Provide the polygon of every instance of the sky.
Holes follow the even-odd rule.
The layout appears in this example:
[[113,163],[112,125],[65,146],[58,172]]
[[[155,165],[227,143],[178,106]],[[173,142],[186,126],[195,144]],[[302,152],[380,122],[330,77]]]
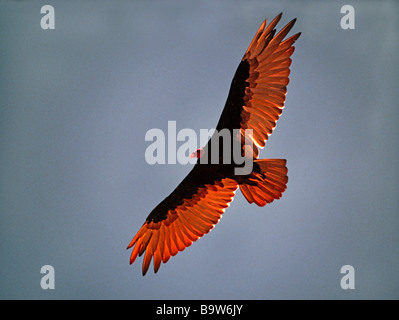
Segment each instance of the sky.
[[[397,158],[399,154],[398,59],[399,5],[394,1],[167,1],[1,1],[0,9],[0,299],[395,299],[399,299],[399,195]],[[191,164],[147,164],[144,153],[151,143],[145,140],[146,132],[157,127],[167,133],[168,121],[176,121],[177,130],[189,128],[197,132],[215,127],[222,111],[233,75],[256,30],[266,17],[270,22],[281,11],[283,15],[278,30],[296,16],[297,22],[291,33],[303,32],[296,45],[284,111],[260,158],[287,158],[289,183],[282,198],[262,208],[248,204],[239,191],[220,221],[211,232],[161,266],[157,274],[150,269],[144,278],[141,273],[142,257],[129,266],[130,253],[126,247],[153,208],[171,192],[192,168]],[[55,12],[55,29],[41,29],[41,7],[51,3]],[[355,14],[355,29],[341,29],[341,6],[352,4]],[[41,268],[46,265],[54,268],[55,289],[41,288]],[[353,266],[355,289],[343,289],[341,267]]]

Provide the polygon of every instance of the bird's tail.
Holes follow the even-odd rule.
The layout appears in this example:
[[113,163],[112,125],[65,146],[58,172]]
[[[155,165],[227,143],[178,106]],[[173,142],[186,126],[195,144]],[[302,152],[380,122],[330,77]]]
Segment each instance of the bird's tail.
[[246,183],[240,184],[240,188],[243,194],[250,204],[255,202],[258,206],[263,206],[281,197],[283,192],[285,191],[288,180],[286,163],[286,159],[259,159],[254,161],[254,168]]

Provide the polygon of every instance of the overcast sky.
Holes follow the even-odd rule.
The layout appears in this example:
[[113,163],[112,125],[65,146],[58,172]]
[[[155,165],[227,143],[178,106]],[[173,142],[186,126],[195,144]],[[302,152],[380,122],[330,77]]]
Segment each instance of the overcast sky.
[[[395,1],[136,1],[2,1],[0,5],[0,247],[0,299],[386,299],[399,298],[399,187],[399,178],[398,38],[399,6]],[[239,191],[221,220],[211,232],[174,257],[154,275],[151,267],[145,278],[141,274],[141,258],[130,267],[126,247],[152,209],[172,191],[191,169],[192,165],[149,165],[145,160],[146,132],[154,127],[167,131],[168,121],[176,121],[177,131],[187,127],[196,131],[215,128],[225,102],[231,81],[239,62],[263,19],[272,19],[280,12],[284,14],[278,29],[297,16],[297,22],[291,34],[301,31],[294,55],[285,108],[275,130],[261,153],[261,158],[286,158],[289,171],[288,188],[281,199],[262,208],[248,204]],[[42,30],[40,7],[49,3],[55,8],[55,30]],[[355,30],[342,30],[340,8],[349,3],[355,8]],[[55,290],[43,290],[40,285],[42,265],[52,265],[55,271]],[[355,271],[355,290],[343,290],[340,285],[343,265],[352,265]]]

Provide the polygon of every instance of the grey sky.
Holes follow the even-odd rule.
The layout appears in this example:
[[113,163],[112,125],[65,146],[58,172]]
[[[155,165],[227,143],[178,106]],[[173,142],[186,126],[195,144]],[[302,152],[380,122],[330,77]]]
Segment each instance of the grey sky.
[[[55,30],[41,30],[40,25],[42,1],[2,1],[0,7],[0,148],[0,299],[382,299],[399,298],[399,265],[398,128],[398,4],[394,1],[213,1],[94,1],[54,1]],[[261,158],[287,158],[289,186],[281,199],[263,208],[248,204],[239,191],[219,223],[210,233],[173,258],[154,275],[151,268],[145,278],[141,274],[141,258],[132,266],[128,264],[130,251],[125,248],[153,208],[172,191],[191,169],[191,165],[147,165],[144,156],[148,144],[143,138],[150,128],[166,130],[168,120],[177,121],[177,129],[214,128],[224,106],[231,80],[238,64],[263,19],[271,19],[282,11],[283,17],[279,29],[294,17],[298,19],[292,34],[301,31],[294,55],[285,109],[276,129],[261,154]],[[355,270],[356,290],[343,290],[340,286],[342,265],[352,265]],[[350,3],[355,9],[355,30],[342,30],[340,7]],[[42,290],[40,268],[48,264],[55,268],[55,290]]]

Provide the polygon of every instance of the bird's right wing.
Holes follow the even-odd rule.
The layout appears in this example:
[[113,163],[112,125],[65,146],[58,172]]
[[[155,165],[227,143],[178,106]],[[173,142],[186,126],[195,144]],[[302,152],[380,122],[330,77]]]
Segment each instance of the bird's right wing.
[[205,234],[209,232],[220,219],[222,214],[232,200],[238,187],[237,182],[231,179],[225,178],[221,178],[205,181],[200,178],[207,176],[204,172],[200,173],[203,167],[197,164],[190,173],[172,193],[151,212],[146,221],[130,243],[128,249],[133,247],[130,260],[131,265],[139,255],[140,256],[145,252],[142,271],[145,276],[153,256],[154,271],[157,272],[161,262],[166,263],[170,258],[190,245]]

